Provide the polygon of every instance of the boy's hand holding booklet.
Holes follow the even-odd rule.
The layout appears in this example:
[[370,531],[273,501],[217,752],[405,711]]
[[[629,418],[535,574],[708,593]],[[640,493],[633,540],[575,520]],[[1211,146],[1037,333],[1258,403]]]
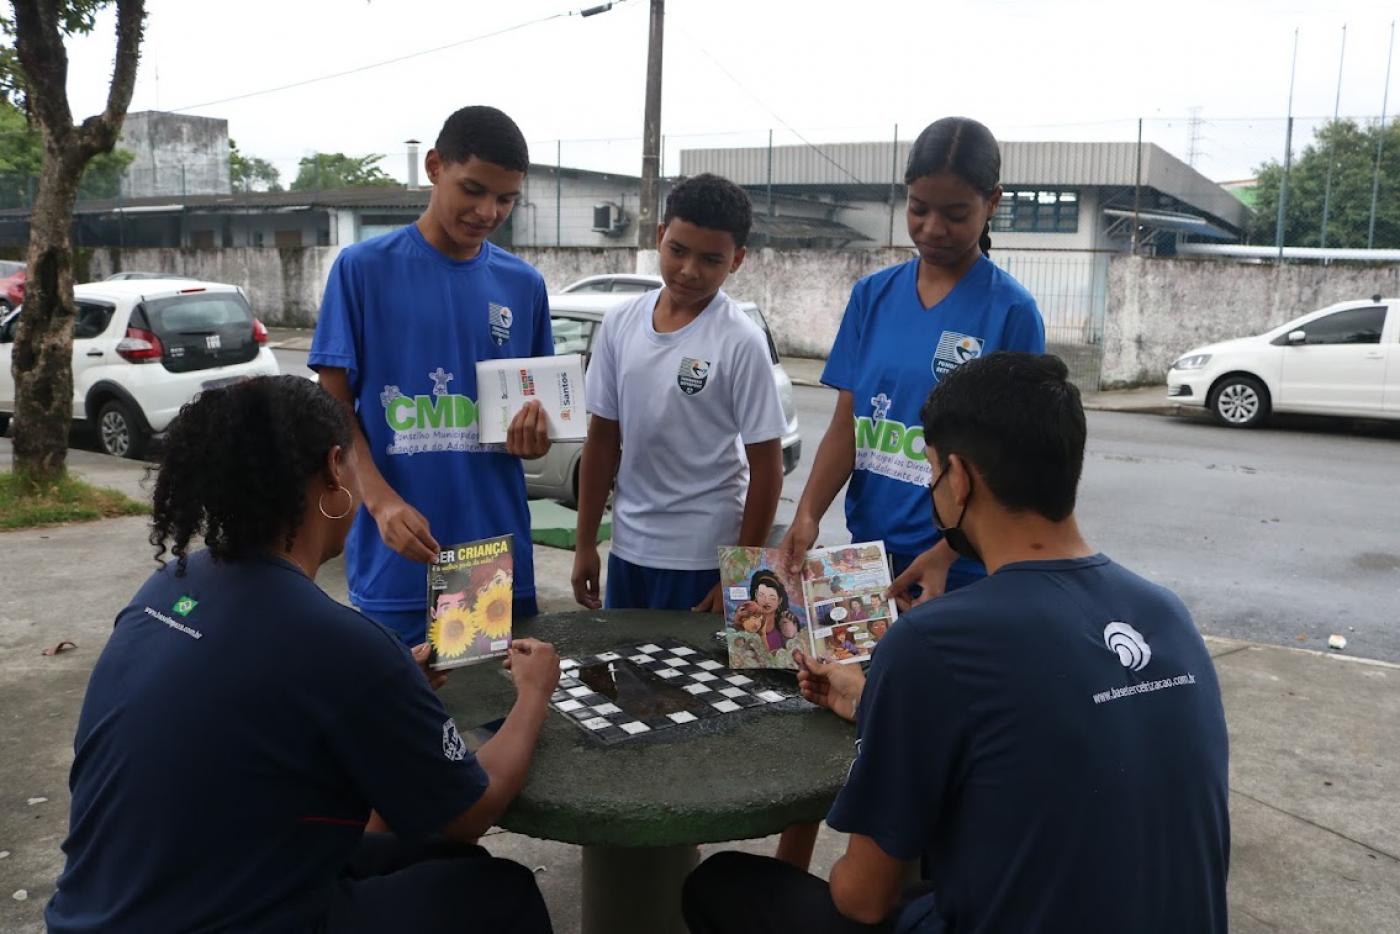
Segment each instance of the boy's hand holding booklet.
[[551,441],[585,439],[587,431],[582,357],[576,353],[556,356],[489,360],[477,362],[479,438],[483,444],[501,444],[506,442],[508,428],[513,418],[529,402],[538,400],[548,421],[548,434]]

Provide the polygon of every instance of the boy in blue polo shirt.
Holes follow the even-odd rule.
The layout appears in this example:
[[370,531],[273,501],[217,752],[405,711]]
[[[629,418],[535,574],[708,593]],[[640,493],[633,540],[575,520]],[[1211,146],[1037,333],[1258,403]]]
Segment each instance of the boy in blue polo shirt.
[[[763,545],[770,530],[782,487],[781,439],[785,426],[765,335],[720,288],[743,261],[752,212],[747,194],[732,181],[704,173],[678,183],[668,196],[658,235],[659,264],[665,287],[635,298],[604,316],[587,373],[586,398],[591,419],[580,465],[577,548],[572,580],[576,600],[586,607],[721,610],[717,549],[727,545]],[[605,599],[599,600],[598,524],[615,475],[613,534]]]
[[[804,697],[857,724],[856,757],[827,823],[851,836],[827,883],[785,863],[733,852],[714,856],[687,883],[683,907],[691,934],[737,931],[1053,932],[1226,933],[1229,850],[1228,744],[1219,686],[1204,642],[1179,597],[1095,552],[1081,537],[1073,515],[1086,435],[1084,412],[1062,361],[1045,355],[998,353],[968,362],[943,376],[921,412],[932,477],[932,523],[957,553],[985,564],[989,577],[917,605],[892,625],[875,652],[868,676],[855,667],[810,660],[799,676]],[[905,864],[923,857],[928,885],[904,892]]]
[[514,535],[514,604],[517,617],[537,612],[528,508],[521,458],[541,457],[549,448],[547,419],[533,402],[512,422],[505,447],[479,443],[476,368],[478,360],[551,355],[553,344],[545,282],[534,268],[486,240],[508,217],[519,196],[528,164],[527,144],[515,123],[499,110],[474,105],[450,115],[424,164],[433,187],[428,206],[416,223],[343,250],[330,274],[309,361],[326,389],[357,413],[355,454],[364,508],[357,517],[345,550],[350,596],[355,606],[412,645],[424,642],[427,616],[424,564],[434,563],[443,546],[510,533]]

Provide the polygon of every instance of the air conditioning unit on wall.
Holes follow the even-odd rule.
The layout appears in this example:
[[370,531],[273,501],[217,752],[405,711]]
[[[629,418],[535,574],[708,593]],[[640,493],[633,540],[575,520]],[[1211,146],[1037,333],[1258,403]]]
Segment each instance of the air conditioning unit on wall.
[[604,202],[593,205],[593,221],[592,230],[609,235],[617,235],[623,232],[626,226],[626,219],[619,205],[609,202]]

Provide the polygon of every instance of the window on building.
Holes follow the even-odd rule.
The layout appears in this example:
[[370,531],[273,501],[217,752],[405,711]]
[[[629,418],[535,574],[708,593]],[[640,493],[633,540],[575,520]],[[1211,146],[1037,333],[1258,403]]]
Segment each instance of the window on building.
[[330,245],[331,242],[329,226],[318,227],[317,234],[317,246],[325,247]]
[[302,247],[302,232],[299,228],[295,230],[279,230],[275,232],[275,244],[278,249],[293,249]]
[[1077,191],[1038,191],[1006,191],[992,221],[992,230],[1002,232],[1077,233],[1079,212],[1079,196]]
[[214,249],[214,244],[215,232],[212,230],[196,230],[191,232],[190,237],[190,242],[192,248],[199,249]]

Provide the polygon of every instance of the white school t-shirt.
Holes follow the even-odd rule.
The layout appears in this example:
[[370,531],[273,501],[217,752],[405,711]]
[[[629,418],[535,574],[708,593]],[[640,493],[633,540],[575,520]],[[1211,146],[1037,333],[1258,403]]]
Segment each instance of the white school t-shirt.
[[721,291],[695,320],[676,332],[657,333],[653,316],[660,289],[636,297],[604,316],[585,378],[588,412],[620,423],[621,455],[614,498],[612,554],[644,567],[680,570],[716,569],[718,546],[737,545],[749,475],[743,446],[782,437],[785,424],[766,339],[759,327]]

